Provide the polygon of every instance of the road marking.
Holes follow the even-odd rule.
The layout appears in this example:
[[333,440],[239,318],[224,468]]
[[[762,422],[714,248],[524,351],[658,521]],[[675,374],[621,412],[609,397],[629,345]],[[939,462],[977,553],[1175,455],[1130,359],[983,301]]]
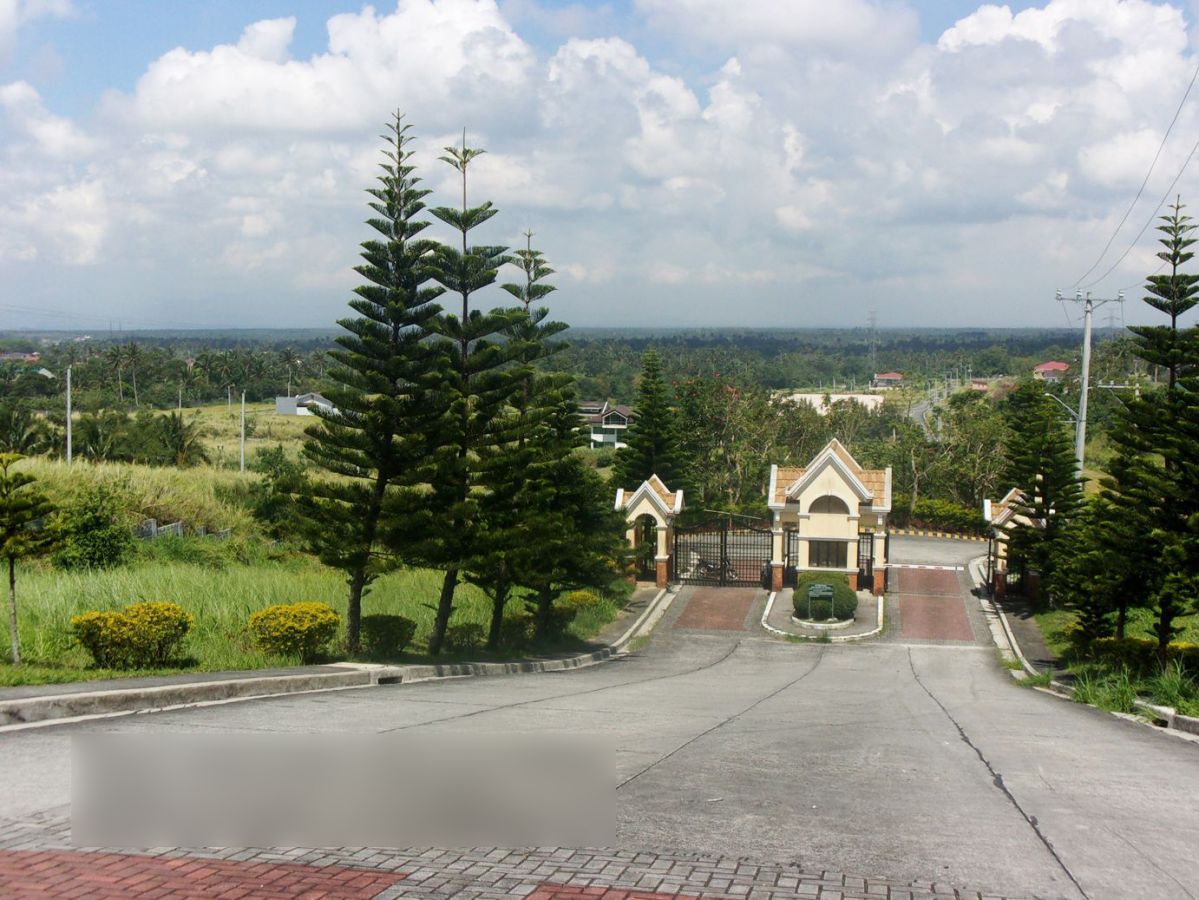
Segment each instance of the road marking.
[[891,563],[888,567],[896,569],[915,569],[928,570],[951,571],[965,571],[965,566],[920,564],[905,564]]

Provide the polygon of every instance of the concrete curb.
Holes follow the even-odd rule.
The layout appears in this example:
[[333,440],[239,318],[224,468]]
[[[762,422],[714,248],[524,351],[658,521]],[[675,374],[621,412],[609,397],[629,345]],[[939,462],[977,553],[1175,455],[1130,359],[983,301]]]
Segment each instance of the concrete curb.
[[[983,593],[980,602],[988,616],[993,638],[1002,656],[1006,659],[1017,659],[1021,664],[1023,671],[1009,670],[1013,679],[1019,681],[1042,674],[1023,654],[1001,607],[994,603],[988,594]],[[1137,699],[1133,705],[1155,724],[1167,731],[1180,732],[1184,735],[1199,736],[1199,717],[1180,716],[1174,708],[1156,705]],[[1051,680],[1048,685],[1039,689],[1075,703],[1075,691],[1072,686],[1056,680]],[[978,586],[985,586],[980,563],[984,556],[969,562],[970,571]],[[1126,714],[1112,714],[1128,718]]]
[[889,535],[926,537],[986,543],[988,538],[979,536],[940,531],[902,528],[893,528],[889,530]]
[[[876,596],[877,610],[877,626],[870,631],[853,635],[833,635],[826,632],[827,638],[830,642],[843,643],[858,641],[875,636],[882,632],[885,624],[885,596]],[[768,624],[768,619],[778,592],[771,591],[761,618],[760,623],[764,629],[771,633],[785,637],[801,637],[799,635],[776,628]],[[822,640],[822,638],[813,638],[810,640]]]
[[136,688],[56,694],[0,701],[0,732],[77,720],[293,694],[385,685],[418,683],[441,679],[564,671],[596,665],[622,653],[625,645],[643,629],[652,614],[660,607],[668,591],[660,590],[634,622],[616,641],[597,650],[569,657],[493,662],[407,665],[339,664],[347,670],[342,672],[252,677]]

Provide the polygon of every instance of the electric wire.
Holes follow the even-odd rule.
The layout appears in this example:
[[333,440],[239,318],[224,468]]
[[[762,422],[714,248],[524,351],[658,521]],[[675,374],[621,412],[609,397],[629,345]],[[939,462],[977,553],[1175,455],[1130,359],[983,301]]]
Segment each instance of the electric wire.
[[1101,276],[1082,286],[1085,290],[1103,281],[1119,266],[1137,244],[1148,228],[1155,220],[1159,211],[1181,178],[1195,154],[1199,149],[1199,140],[1196,140],[1178,172],[1155,207],[1152,214],[1142,227],[1133,240],[1120,256]]
[[1106,243],[1098,257],[1088,270],[1075,281],[1071,288],[1075,288],[1098,267],[1142,195],[1172,131],[1191,92],[1199,75],[1199,63],[1196,68],[1186,89],[1166,130],[1142,182],[1132,201]]

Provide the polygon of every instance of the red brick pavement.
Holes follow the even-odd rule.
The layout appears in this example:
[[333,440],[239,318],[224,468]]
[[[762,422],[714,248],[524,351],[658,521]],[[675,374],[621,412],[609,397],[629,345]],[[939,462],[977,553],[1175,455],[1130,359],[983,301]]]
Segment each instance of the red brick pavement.
[[529,895],[527,900],[700,900],[699,896],[674,893],[648,892],[631,889],[604,887],[581,887],[548,883],[540,886]]
[[917,640],[942,641],[973,641],[973,635],[966,611],[958,571],[923,569],[896,569],[901,638]]
[[756,588],[692,588],[686,607],[675,623],[675,628],[686,629],[739,631],[745,630],[745,621],[758,593]]
[[895,590],[902,594],[947,595],[957,597],[961,596],[962,590],[958,571],[895,568],[892,572],[896,579]]
[[902,638],[922,640],[947,641],[973,641],[973,636],[962,599],[958,597],[900,595],[899,603],[901,626],[900,633]]
[[128,854],[6,850],[0,852],[0,893],[6,898],[86,898],[90,900],[117,900],[121,898],[142,898],[146,900],[181,900],[185,898],[221,898],[225,900],[283,900],[293,898],[344,898],[348,900],[367,900],[403,880],[406,873],[340,866],[326,866],[189,858],[166,858]]

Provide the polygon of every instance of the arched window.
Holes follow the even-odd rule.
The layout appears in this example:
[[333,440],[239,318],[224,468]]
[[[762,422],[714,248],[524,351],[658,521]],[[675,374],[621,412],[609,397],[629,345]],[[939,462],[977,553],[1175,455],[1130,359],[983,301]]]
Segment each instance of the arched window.
[[849,509],[845,502],[838,497],[831,495],[825,495],[813,501],[808,512],[815,514],[832,514],[849,515]]

